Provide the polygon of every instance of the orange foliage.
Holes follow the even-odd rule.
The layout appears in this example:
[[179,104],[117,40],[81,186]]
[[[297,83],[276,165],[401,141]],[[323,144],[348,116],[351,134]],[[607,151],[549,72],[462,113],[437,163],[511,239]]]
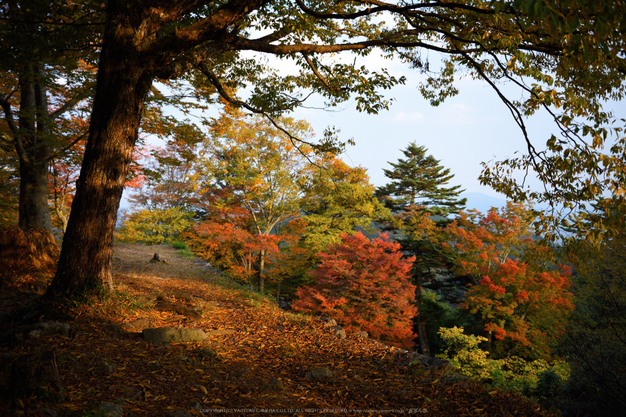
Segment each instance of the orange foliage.
[[403,258],[400,245],[381,238],[370,240],[360,232],[354,235],[342,234],[342,243],[330,246],[325,252],[320,253],[321,263],[311,274],[318,280],[313,287],[297,289],[298,300],[292,305],[294,309],[301,311],[316,312],[331,316],[350,330],[363,330],[378,338],[400,345],[409,346],[414,338],[411,321],[417,310],[413,303],[414,299],[415,286],[411,284],[410,272],[414,258]]
[[522,206],[510,205],[500,213],[493,210],[486,216],[479,218],[477,223],[471,223],[466,215],[446,228],[460,255],[459,268],[461,273],[475,276],[475,282],[467,294],[464,306],[473,314],[479,314],[485,325],[485,330],[493,334],[496,340],[508,341],[527,351],[532,350],[541,357],[550,352],[549,342],[564,332],[567,317],[573,309],[572,295],[569,291],[571,270],[566,265],[557,265],[556,256],[553,250],[533,237],[528,218],[523,217],[528,213]]

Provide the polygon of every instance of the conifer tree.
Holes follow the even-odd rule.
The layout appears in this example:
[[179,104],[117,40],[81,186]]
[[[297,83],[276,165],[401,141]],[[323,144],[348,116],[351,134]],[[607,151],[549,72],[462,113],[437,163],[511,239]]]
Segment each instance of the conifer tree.
[[[430,350],[427,338],[425,319],[420,312],[423,295],[423,283],[432,279],[436,271],[446,265],[447,258],[439,243],[441,231],[440,225],[445,224],[448,216],[457,213],[464,208],[467,199],[458,197],[463,191],[459,185],[448,187],[448,183],[454,176],[448,168],[444,168],[432,155],[426,155],[427,149],[412,142],[403,153],[407,159],[399,159],[397,163],[390,163],[393,169],[384,170],[385,176],[392,181],[377,190],[376,194],[394,214],[394,220],[386,227],[397,235],[396,239],[402,246],[404,252],[409,253],[417,259],[412,270],[416,290],[415,298],[418,309],[415,324],[421,354],[430,355]],[[432,220],[433,215],[440,217],[436,223]]]
[[392,182],[377,189],[377,196],[383,200],[388,207],[395,211],[405,211],[412,206],[420,207],[424,211],[434,215],[445,216],[458,213],[466,205],[466,199],[458,197],[463,191],[459,185],[450,187],[445,187],[454,176],[449,169],[440,165],[440,161],[436,159],[431,155],[426,156],[427,149],[412,142],[403,153],[407,159],[399,159],[397,163],[388,163],[394,168],[384,170],[385,175]]

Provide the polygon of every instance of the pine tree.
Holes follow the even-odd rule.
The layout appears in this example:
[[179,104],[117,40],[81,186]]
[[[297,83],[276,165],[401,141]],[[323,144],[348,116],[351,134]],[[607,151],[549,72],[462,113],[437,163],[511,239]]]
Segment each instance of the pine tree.
[[392,182],[377,189],[377,196],[384,201],[386,205],[394,211],[404,211],[413,206],[431,214],[445,217],[451,214],[456,214],[464,208],[467,200],[458,196],[463,192],[460,185],[449,187],[444,187],[454,176],[449,170],[440,165],[440,161],[436,159],[431,155],[426,156],[427,149],[412,142],[403,153],[407,159],[399,159],[397,163],[389,163],[394,169],[384,170],[385,175]]
[[[409,253],[417,259],[412,270],[416,289],[415,298],[419,313],[414,320],[421,354],[430,355],[430,350],[426,332],[425,318],[420,314],[423,295],[422,283],[432,280],[436,271],[445,266],[447,262],[445,251],[441,250],[440,240],[441,226],[445,224],[448,216],[457,213],[464,208],[467,199],[458,197],[463,191],[460,186],[445,187],[454,176],[449,170],[440,165],[440,161],[430,155],[426,155],[427,149],[412,142],[403,153],[407,159],[399,159],[397,163],[389,163],[394,169],[384,170],[385,176],[392,181],[377,190],[376,194],[394,214],[394,220],[385,227],[393,231],[404,252]],[[440,217],[436,223],[431,218],[435,216]]]

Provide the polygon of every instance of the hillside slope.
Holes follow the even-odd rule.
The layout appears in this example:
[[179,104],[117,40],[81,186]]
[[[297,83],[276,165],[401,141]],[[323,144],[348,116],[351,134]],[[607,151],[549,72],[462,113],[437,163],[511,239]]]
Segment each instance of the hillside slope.
[[[25,332],[22,340],[13,336],[1,345],[0,388],[0,414],[34,415],[83,416],[112,415],[121,410],[124,416],[196,416],[227,412],[231,415],[389,415],[422,413],[432,416],[525,416],[546,415],[536,405],[517,395],[493,390],[452,375],[432,373],[415,366],[405,366],[397,350],[368,339],[362,339],[350,334],[342,341],[320,319],[284,312],[262,297],[231,284],[217,273],[192,260],[183,258],[169,246],[116,245],[114,257],[116,292],[110,299],[72,307],[65,322],[73,328],[67,336],[41,334],[30,339]],[[19,355],[54,350],[63,389],[58,394],[54,389],[41,391],[35,395],[13,401],[7,394],[11,389],[11,364]],[[198,328],[210,334],[204,342],[153,344],[142,339],[141,328],[162,326]],[[0,311],[7,311],[35,294],[22,290],[27,287],[23,281],[21,289],[5,288],[0,298]],[[155,251],[169,263],[149,263]]]

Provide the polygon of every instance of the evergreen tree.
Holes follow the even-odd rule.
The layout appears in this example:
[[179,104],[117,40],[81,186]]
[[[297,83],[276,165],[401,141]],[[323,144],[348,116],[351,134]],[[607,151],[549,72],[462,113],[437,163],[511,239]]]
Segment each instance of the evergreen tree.
[[440,161],[436,159],[431,155],[426,156],[427,149],[412,142],[403,153],[407,159],[399,159],[397,163],[389,163],[394,169],[384,170],[385,175],[392,182],[377,189],[377,196],[390,208],[394,211],[406,211],[413,206],[418,207],[431,214],[445,217],[451,214],[456,214],[464,208],[467,200],[458,196],[463,192],[460,185],[449,187],[445,186],[454,176],[449,170],[440,165]]
[[[412,272],[416,289],[415,299],[418,309],[418,313],[414,321],[421,354],[431,355],[426,331],[425,317],[420,313],[422,305],[424,282],[432,280],[438,271],[449,263],[447,257],[440,244],[441,226],[445,224],[448,216],[457,213],[464,208],[467,199],[458,197],[464,191],[458,186],[447,187],[448,182],[455,176],[449,170],[440,165],[440,161],[430,155],[426,155],[427,149],[412,142],[403,153],[407,159],[399,159],[397,163],[389,163],[394,169],[384,170],[385,176],[392,181],[377,190],[376,194],[394,214],[393,220],[385,227],[394,232],[405,253],[409,253],[416,258]],[[440,217],[436,223],[431,219],[432,215]]]

